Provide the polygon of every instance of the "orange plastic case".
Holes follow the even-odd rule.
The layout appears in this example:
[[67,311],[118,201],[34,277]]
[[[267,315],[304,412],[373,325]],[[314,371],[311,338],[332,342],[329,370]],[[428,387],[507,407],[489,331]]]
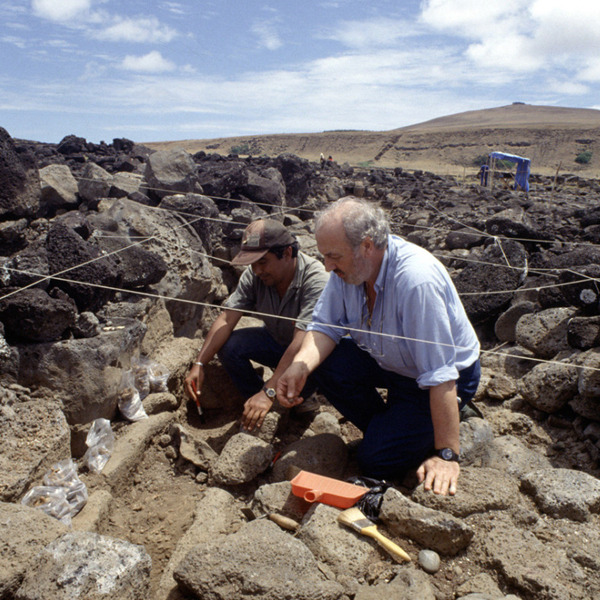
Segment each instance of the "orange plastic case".
[[292,489],[292,493],[296,496],[300,497],[309,502],[321,502],[328,505],[344,509],[352,506],[363,496],[368,492],[367,488],[345,482],[305,471],[300,471],[291,481]]

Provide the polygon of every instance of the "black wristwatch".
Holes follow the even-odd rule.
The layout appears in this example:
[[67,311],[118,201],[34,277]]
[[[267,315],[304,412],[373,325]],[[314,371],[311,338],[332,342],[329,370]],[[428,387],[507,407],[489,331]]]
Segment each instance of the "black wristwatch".
[[459,462],[460,456],[450,448],[444,448],[435,450],[435,455],[441,458],[446,461],[452,461]]
[[263,390],[269,399],[272,401],[276,398],[276,390],[273,388],[267,387],[268,386],[263,386]]

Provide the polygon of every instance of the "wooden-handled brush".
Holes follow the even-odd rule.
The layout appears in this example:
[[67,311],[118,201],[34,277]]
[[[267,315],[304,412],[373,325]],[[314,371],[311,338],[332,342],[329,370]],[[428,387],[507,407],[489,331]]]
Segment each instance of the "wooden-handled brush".
[[377,541],[379,545],[395,558],[404,561],[411,561],[410,556],[396,544],[379,532],[376,525],[365,516],[359,508],[353,507],[341,512],[338,516],[338,521],[363,535],[371,537]]

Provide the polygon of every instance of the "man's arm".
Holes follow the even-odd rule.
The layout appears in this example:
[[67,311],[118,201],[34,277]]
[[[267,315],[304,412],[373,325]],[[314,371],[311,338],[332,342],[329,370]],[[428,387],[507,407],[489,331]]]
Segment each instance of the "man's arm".
[[[246,401],[242,418],[242,426],[246,429],[250,431],[256,426],[261,427],[265,416],[271,408],[273,403],[262,390]],[[266,387],[276,389],[278,380],[291,363],[294,357],[299,350],[305,337],[307,332],[295,327],[292,341],[282,356],[273,374],[265,384]]]
[[324,333],[309,330],[305,335],[300,349],[289,366],[277,381],[277,399],[284,406],[290,407],[301,403],[303,400],[299,395],[305,385],[308,375],[316,369],[335,348],[336,342]]
[[[216,319],[207,334],[201,349],[195,361],[207,365],[226,342],[242,316],[242,312],[229,309],[225,309]],[[194,364],[190,370],[184,382],[186,392],[190,398],[196,401],[201,392],[204,380],[204,367]],[[194,384],[196,389],[196,394],[194,391]]]
[[[436,449],[451,448],[457,455],[460,451],[459,430],[459,411],[455,381],[450,381],[430,388],[430,406],[434,431],[434,443]],[[446,461],[439,457],[433,456],[425,460],[416,472],[420,483],[424,481],[424,488],[440,495],[455,495],[460,470],[459,463],[454,461]]]

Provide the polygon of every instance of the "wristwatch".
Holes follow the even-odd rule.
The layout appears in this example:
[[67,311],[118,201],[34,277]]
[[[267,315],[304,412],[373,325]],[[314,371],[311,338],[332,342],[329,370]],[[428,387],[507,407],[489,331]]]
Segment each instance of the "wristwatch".
[[460,456],[450,448],[444,448],[435,450],[435,455],[441,458],[446,461],[452,461],[459,462]]
[[267,387],[268,386],[263,386],[263,390],[269,399],[272,401],[276,398],[276,390],[273,388]]

